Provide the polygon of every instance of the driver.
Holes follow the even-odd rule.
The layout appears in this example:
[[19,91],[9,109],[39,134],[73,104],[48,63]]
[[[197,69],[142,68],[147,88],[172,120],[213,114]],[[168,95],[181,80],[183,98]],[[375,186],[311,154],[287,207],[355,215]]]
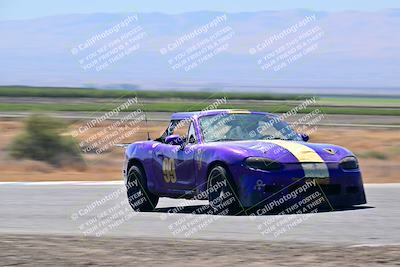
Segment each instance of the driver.
[[250,132],[257,128],[258,122],[259,121],[252,121],[246,120],[248,121],[238,119],[230,121],[228,125],[232,127],[230,129],[226,134],[226,138],[229,139],[246,139],[247,137],[251,137]]

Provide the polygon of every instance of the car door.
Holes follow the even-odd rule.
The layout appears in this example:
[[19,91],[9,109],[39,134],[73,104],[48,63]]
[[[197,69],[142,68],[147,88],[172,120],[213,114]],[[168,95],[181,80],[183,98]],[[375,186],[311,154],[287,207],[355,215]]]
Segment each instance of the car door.
[[192,121],[183,122],[181,121],[172,121],[167,132],[169,134],[179,134],[185,141],[184,146],[175,145],[162,143],[156,146],[153,151],[155,163],[155,169],[157,184],[159,184],[158,191],[168,194],[170,193],[175,194],[184,194],[195,189],[196,178],[194,164],[194,151],[197,145],[196,142],[196,138]]

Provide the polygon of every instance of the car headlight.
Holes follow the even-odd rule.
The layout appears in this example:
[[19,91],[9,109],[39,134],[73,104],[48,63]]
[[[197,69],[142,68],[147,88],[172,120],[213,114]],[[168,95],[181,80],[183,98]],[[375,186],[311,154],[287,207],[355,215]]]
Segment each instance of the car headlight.
[[282,167],[281,163],[278,162],[270,159],[258,157],[250,157],[245,160],[245,165],[249,168],[259,170],[267,170],[265,171],[278,170],[282,168]]
[[345,158],[341,160],[339,164],[342,169],[347,170],[354,170],[359,168],[359,166],[357,158],[353,156],[348,156],[350,157],[345,157]]

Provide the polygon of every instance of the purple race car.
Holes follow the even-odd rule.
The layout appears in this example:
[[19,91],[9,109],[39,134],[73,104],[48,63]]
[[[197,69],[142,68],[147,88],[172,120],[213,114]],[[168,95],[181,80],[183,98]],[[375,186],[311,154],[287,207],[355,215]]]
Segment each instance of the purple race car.
[[149,211],[155,208],[160,197],[195,199],[208,199],[211,207],[215,209],[221,207],[229,209],[229,213],[248,210],[255,207],[263,207],[266,212],[281,204],[286,207],[297,205],[312,196],[318,194],[324,198],[324,204],[330,208],[362,204],[367,203],[357,158],[349,150],[335,145],[307,143],[309,136],[296,133],[288,124],[280,120],[278,116],[268,113],[239,110],[211,110],[209,111],[175,113],[162,136],[154,140],[136,142],[127,146],[125,153],[125,161],[123,169],[125,184],[127,188],[129,202],[133,209],[140,211]]

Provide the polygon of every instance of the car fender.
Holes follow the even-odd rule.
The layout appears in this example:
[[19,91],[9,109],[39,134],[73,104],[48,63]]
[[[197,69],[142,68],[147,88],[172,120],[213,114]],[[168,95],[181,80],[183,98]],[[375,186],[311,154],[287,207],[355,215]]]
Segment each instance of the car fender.
[[124,171],[127,173],[128,172],[132,162],[140,162],[146,175],[147,181],[147,186],[150,191],[154,193],[154,188],[155,184],[153,179],[154,175],[152,166],[153,162],[153,148],[157,142],[153,141],[144,141],[142,142],[136,142],[131,144],[126,148],[125,152],[125,156]]
[[[199,147],[195,154],[195,165],[197,169],[197,185],[199,186],[198,190],[202,192],[207,189],[207,184],[208,174],[212,167],[216,165],[216,163],[222,163],[229,173],[232,174],[232,166],[242,165],[243,161],[245,157],[243,154],[244,151],[240,149],[227,147],[215,146],[206,146]],[[232,175],[234,182],[237,182],[234,175]]]

